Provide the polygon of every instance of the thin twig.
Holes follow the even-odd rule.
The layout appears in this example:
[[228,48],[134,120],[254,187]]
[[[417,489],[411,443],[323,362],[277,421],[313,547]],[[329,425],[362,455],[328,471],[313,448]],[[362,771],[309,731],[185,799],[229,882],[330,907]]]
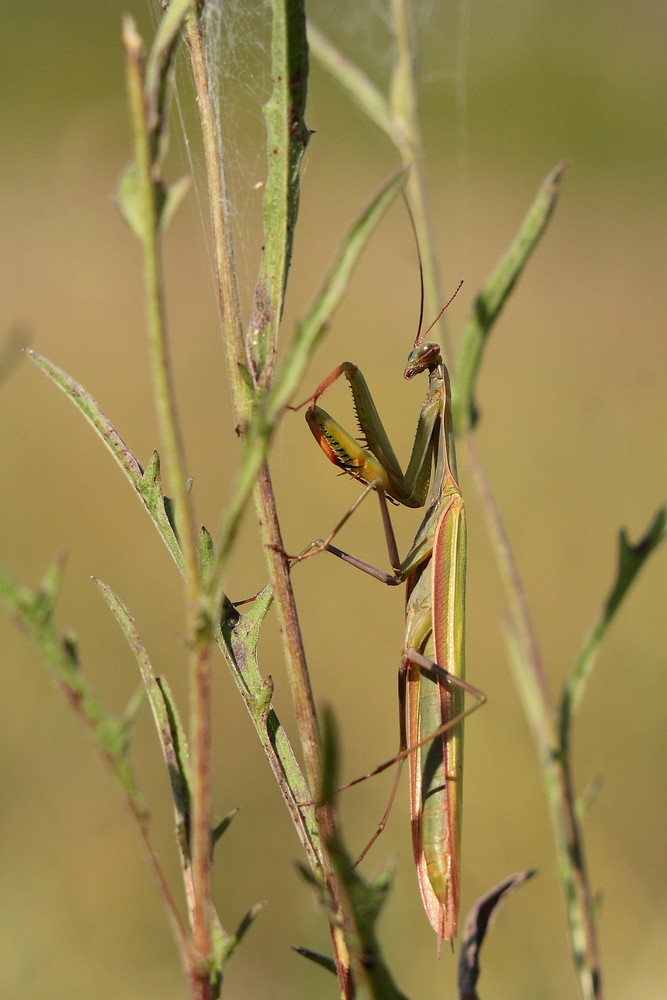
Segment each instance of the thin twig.
[[203,998],[207,993],[211,955],[211,900],[210,682],[212,628],[205,626],[197,549],[197,529],[188,492],[184,449],[171,368],[164,299],[158,197],[163,107],[157,104],[163,92],[161,80],[152,87],[147,86],[141,40],[131,19],[125,18],[124,41],[127,58],[127,81],[133,130],[142,223],[140,233],[144,259],[150,357],[156,407],[165,463],[174,500],[185,579],[187,634],[190,647],[188,661],[190,684],[190,725],[193,768],[191,841],[193,902],[192,909],[192,927],[195,961],[190,970]]

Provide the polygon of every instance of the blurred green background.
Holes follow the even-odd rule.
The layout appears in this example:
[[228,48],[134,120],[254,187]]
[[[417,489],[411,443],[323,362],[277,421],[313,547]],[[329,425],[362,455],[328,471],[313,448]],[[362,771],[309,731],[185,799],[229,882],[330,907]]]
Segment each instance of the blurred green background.
[[[447,318],[454,340],[477,288],[509,241],[544,174],[563,157],[571,160],[557,214],[492,337],[480,384],[480,446],[516,551],[555,690],[612,580],[618,527],[638,537],[665,494],[666,166],[667,9],[661,3],[480,2],[420,6],[425,129],[434,218],[446,289],[466,281]],[[125,108],[120,18],[129,7],[147,32],[154,21],[145,2],[51,2],[4,5],[0,46],[2,155],[0,162],[2,329],[25,329],[33,346],[86,385],[142,462],[158,442],[149,392],[138,247],[118,215],[111,193],[131,148]],[[0,622],[3,674],[0,758],[2,765],[0,995],[126,1000],[183,998],[186,991],[158,900],[119,793],[28,642],[3,618]],[[106,702],[120,709],[137,683],[135,663],[88,577],[102,577],[132,609],[155,664],[184,700],[181,587],[170,560],[115,466],[76,412],[26,360],[2,386],[3,508],[0,559],[21,579],[34,585],[56,551],[70,554],[58,620],[75,627],[86,669]],[[665,552],[648,563],[611,632],[575,731],[576,776],[580,789],[600,775],[604,786],[584,825],[593,885],[601,891],[600,940],[608,998],[663,997],[667,988],[667,866],[665,862]],[[468,723],[463,859],[464,908],[509,872],[535,866],[541,873],[505,906],[485,950],[482,996],[543,999],[575,997],[548,821],[531,743],[510,677],[502,637],[504,602],[474,492],[469,486],[469,678],[487,692],[490,704]],[[258,899],[269,904],[229,968],[224,996],[255,999],[335,996],[335,984],[288,950],[292,943],[327,951],[327,932],[293,866],[299,847],[240,700],[222,666],[216,677],[215,809],[219,818],[236,805],[242,809],[217,852],[216,893],[223,922],[231,928]],[[295,581],[318,702],[334,704],[343,731],[345,776],[354,777],[392,753],[397,739],[395,680],[402,630],[402,597],[324,557],[298,568]],[[237,463],[201,208],[192,194],[167,235],[167,269],[174,358],[198,516],[214,527]],[[405,385],[400,376],[416,323],[419,288],[415,248],[404,208],[398,202],[372,242],[302,389],[303,396],[340,360],[354,360],[366,373],[399,455],[407,456],[424,385]],[[313,65],[307,123],[315,132],[306,158],[285,336],[308,303],[346,225],[396,163],[390,148],[322,72]],[[436,959],[435,941],[421,912],[410,853],[406,788],[368,865],[398,855],[396,883],[380,929],[400,986],[413,998],[453,996],[453,959]],[[260,45],[248,45],[255,19],[233,5],[236,59],[226,67],[227,102],[233,111],[235,218],[246,297],[260,246],[257,181],[262,179]],[[357,492],[319,456],[299,414],[285,418],[271,461],[287,546],[295,551],[333,525]],[[312,13],[381,82],[387,66],[381,6],[312,4]],[[170,873],[177,878],[167,784],[148,715],[139,728],[134,760],[154,810],[156,838]],[[363,845],[382,811],[388,780],[379,779],[343,796],[343,820],[351,845]],[[232,598],[248,597],[263,585],[266,573],[249,518],[226,584]],[[375,507],[370,503],[345,531],[344,546],[374,561],[384,560]],[[273,624],[262,642],[262,668],[274,677],[278,715],[291,726],[291,710]],[[397,527],[405,547],[420,515],[398,510]],[[175,138],[173,176],[190,169]],[[329,400],[336,413],[351,413],[343,389]]]

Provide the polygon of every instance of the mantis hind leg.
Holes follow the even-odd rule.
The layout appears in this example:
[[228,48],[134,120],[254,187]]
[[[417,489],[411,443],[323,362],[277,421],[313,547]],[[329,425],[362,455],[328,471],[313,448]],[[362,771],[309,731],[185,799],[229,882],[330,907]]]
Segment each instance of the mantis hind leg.
[[[355,866],[361,862],[385,828],[394,802],[401,776],[403,763],[412,754],[456,726],[485,703],[488,697],[479,688],[441,668],[436,663],[415,650],[407,650],[403,655],[398,677],[399,731],[399,749],[396,755],[365,774],[338,789],[342,791],[377,775],[395,765],[399,765],[390,792],[386,807],[374,833],[355,861]],[[476,703],[458,714],[412,745],[407,746],[406,709],[406,687],[411,664],[421,672],[459,688],[476,699]]]
[[361,862],[385,828],[394,802],[400,781],[404,762],[407,739],[405,708],[407,673],[408,666],[403,657],[402,659],[398,676],[399,733],[399,748],[397,756],[393,760],[382,765],[368,776],[369,777],[381,772],[396,762],[398,765],[387,803],[386,807],[373,835],[355,861],[355,867]]

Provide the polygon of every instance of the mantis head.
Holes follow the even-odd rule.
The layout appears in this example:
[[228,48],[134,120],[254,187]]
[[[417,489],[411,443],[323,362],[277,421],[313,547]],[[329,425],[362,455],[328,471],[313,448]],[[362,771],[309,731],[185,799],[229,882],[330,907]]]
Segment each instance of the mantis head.
[[404,378],[411,379],[416,375],[426,370],[431,370],[442,364],[442,360],[440,347],[437,343],[431,342],[424,342],[416,345],[410,353],[408,357],[408,362],[404,374]]
[[440,311],[433,322],[423,332],[421,331],[423,315],[423,281],[422,285],[422,297],[418,330],[413,349],[409,354],[407,366],[404,372],[404,378],[410,379],[425,370],[432,371],[443,363],[439,344],[431,342],[424,342],[424,339],[433,328],[456,296],[462,285],[462,280],[453,294]]

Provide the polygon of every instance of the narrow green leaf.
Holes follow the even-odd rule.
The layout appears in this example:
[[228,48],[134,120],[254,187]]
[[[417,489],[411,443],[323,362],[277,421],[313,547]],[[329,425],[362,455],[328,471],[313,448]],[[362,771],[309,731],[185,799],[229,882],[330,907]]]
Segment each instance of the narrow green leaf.
[[76,636],[73,629],[66,625],[61,634],[61,640],[63,652],[66,658],[76,670],[80,670],[80,663]]
[[142,475],[141,466],[94,399],[80,384],[47,359],[27,347],[26,353],[42,371],[46,373],[84,415],[121,467],[130,481],[136,488]]
[[[116,201],[123,217],[133,233],[140,241],[144,238],[145,219],[142,200],[143,194],[139,181],[136,163],[131,161],[123,170],[116,191]],[[177,209],[191,188],[191,178],[186,175],[168,187],[158,180],[154,185],[154,191],[157,202],[156,207],[157,220],[161,228],[164,232],[174,216]]]
[[266,905],[263,901],[251,907],[246,913],[240,922],[236,930],[232,935],[228,935],[221,952],[219,961],[221,968],[227,963],[234,953],[252,925]]
[[239,675],[246,687],[248,694],[252,693],[253,714],[261,720],[266,721],[270,713],[273,694],[273,682],[271,677],[263,678],[259,669],[256,652],[261,627],[273,599],[272,588],[268,584],[254,600],[246,613],[239,617],[234,627],[231,639]]
[[346,291],[352,272],[372,234],[399,192],[403,188],[406,178],[406,169],[401,169],[390,176],[355,220],[341,242],[337,256],[326,276],[312,306],[299,323],[292,342],[267,404],[267,413],[269,421],[287,404],[301,380],[312,355],[327,328],[333,314],[341,302]]
[[256,647],[262,621],[270,606],[272,598],[271,588],[267,587],[254,600],[247,614],[242,615],[225,599],[222,612],[224,620],[216,637],[222,651],[230,665],[232,676],[252,719],[275,778],[299,833],[310,864],[316,869],[321,869],[322,862],[314,807],[305,807],[300,804],[310,801],[313,797],[285,731],[271,705],[273,689],[271,678],[263,679],[257,660]]
[[191,778],[188,746],[184,728],[182,724],[176,703],[166,678],[162,676],[155,679],[162,697],[166,714],[167,726],[160,734],[162,741],[163,752],[168,769],[175,809],[176,833],[183,865],[187,867],[190,862],[189,836],[190,831]]
[[635,544],[630,543],[625,530],[621,531],[619,537],[619,549],[617,578],[613,589],[608,598],[604,608],[603,616],[607,622],[611,621],[624,597],[646,560],[658,546],[667,536],[667,505],[663,505],[656,513],[651,524],[642,538]]
[[131,162],[123,169],[116,191],[116,201],[123,217],[133,233],[140,241],[143,237],[144,222],[136,162]]
[[159,223],[162,230],[164,231],[170,223],[174,216],[176,211],[192,186],[192,181],[190,176],[186,175],[169,186],[166,190],[166,194],[164,202],[159,213]]
[[585,689],[598,655],[601,642],[625,596],[647,559],[667,536],[667,505],[663,505],[656,513],[644,536],[635,544],[630,543],[624,530],[620,531],[617,572],[615,580],[598,618],[587,635],[565,681],[560,708],[560,747],[562,753],[566,754],[573,719],[584,695]]
[[575,803],[575,813],[577,819],[580,823],[595,803],[603,786],[604,782],[602,777],[598,775],[593,778],[578,797]]
[[172,557],[180,569],[182,569],[182,555],[177,536],[173,501],[164,494],[162,485],[159,454],[154,450],[138,484],[137,490]]
[[145,805],[132,774],[127,756],[127,727],[125,721],[117,718],[104,707],[81,670],[75,643],[71,634],[66,632],[63,638],[57,632],[52,615],[53,580],[58,577],[60,569],[47,571],[44,578],[50,581],[44,588],[49,595],[45,602],[43,595],[16,582],[4,568],[0,565],[0,599],[6,611],[29,635],[40,652],[70,705],[88,727],[98,747],[106,758],[125,793],[138,820],[144,823],[146,815]]
[[254,294],[254,305],[247,335],[247,342],[256,380],[263,386],[270,385],[289,267],[291,262],[294,231],[298,212],[301,162],[310,137],[304,118],[308,78],[308,49],[305,30],[305,14],[303,0],[282,1],[272,4],[273,17],[271,59],[272,92],[264,108],[267,136],[267,174],[263,202],[264,232],[262,257]]
[[480,972],[479,957],[482,945],[499,907],[502,902],[535,874],[535,870],[528,870],[508,877],[477,901],[470,912],[466,920],[459,957],[457,983],[457,1000],[478,1000],[477,985]]
[[322,880],[314,870],[297,860],[294,864],[297,871],[306,883],[314,892],[319,903],[325,906],[329,901]]
[[208,530],[202,525],[199,532],[199,562],[202,580],[206,583],[212,566],[214,561],[214,551],[213,540]]
[[170,781],[176,816],[177,835],[184,860],[189,860],[188,838],[189,834],[190,782],[189,761],[186,739],[176,708],[165,680],[156,678],[146,649],[136,629],[134,617],[129,610],[107,585],[97,579],[93,579],[120,627],[137,661],[155,723]]
[[144,645],[136,629],[134,617],[127,607],[102,580],[92,577],[94,582],[121,629],[139,665],[142,680],[159,730],[166,720],[161,696],[158,689],[151,663]]
[[212,830],[212,847],[213,849],[224,834],[239,811],[238,807],[228,813]]
[[311,961],[335,975],[337,971],[335,961],[328,957],[301,946],[291,946],[296,953]]
[[30,349],[25,349],[28,355],[42,371],[46,373],[74,404],[84,416],[106,446],[144,504],[176,564],[181,568],[182,559],[174,528],[169,499],[163,494],[160,473],[160,463],[158,453],[154,452],[145,471],[94,399],[80,384],[51,362]]
[[[46,599],[39,588],[35,591],[15,581],[4,567],[0,566],[0,598],[8,614],[12,617],[27,631],[50,665],[57,680],[62,683],[71,700],[88,693],[87,685],[80,673],[75,642],[71,634],[64,645],[56,631],[52,616],[53,606],[51,593]],[[98,702],[93,710],[91,703],[90,719],[96,724],[107,717],[106,710]],[[61,573],[61,565],[55,572],[51,566],[46,572],[44,579],[52,579]]]
[[185,20],[190,10],[194,10],[198,0],[169,0],[168,6],[166,5],[155,36],[153,46],[153,57],[157,62],[165,60],[177,42]]
[[49,621],[54,610],[55,604],[59,596],[62,583],[66,560],[64,553],[55,558],[44,573],[32,600],[32,612],[41,622],[45,623]]
[[221,996],[223,980],[223,971],[226,964],[235,952],[243,938],[265,905],[265,903],[258,903],[249,909],[242,919],[235,932],[231,935],[225,931],[215,911],[213,912],[211,923],[213,960],[210,972],[211,994],[212,1000],[217,1000]]
[[270,584],[267,584],[251,602],[244,614],[240,616],[234,631],[235,644],[243,646],[248,655],[255,655],[262,625],[273,601],[273,592]]
[[183,778],[184,787],[188,790],[191,784],[191,775],[188,744],[185,732],[175,700],[169,684],[165,676],[158,676],[156,680],[165,706],[171,738],[171,744],[178,769]]
[[216,913],[213,913],[211,923],[213,960],[210,972],[211,994],[212,1000],[217,1000],[221,996],[223,980],[223,971],[226,964],[235,952],[243,938],[265,905],[264,903],[258,903],[249,909],[233,934],[228,934],[224,929]]
[[556,205],[560,189],[561,179],[567,164],[563,162],[557,166],[548,174],[526,216],[515,239],[507,252],[501,259],[474,303],[472,316],[462,333],[452,388],[452,408],[455,432],[460,435],[474,426],[478,416],[475,400],[475,385],[487,339],[494,324],[528,260],[544,232]]

